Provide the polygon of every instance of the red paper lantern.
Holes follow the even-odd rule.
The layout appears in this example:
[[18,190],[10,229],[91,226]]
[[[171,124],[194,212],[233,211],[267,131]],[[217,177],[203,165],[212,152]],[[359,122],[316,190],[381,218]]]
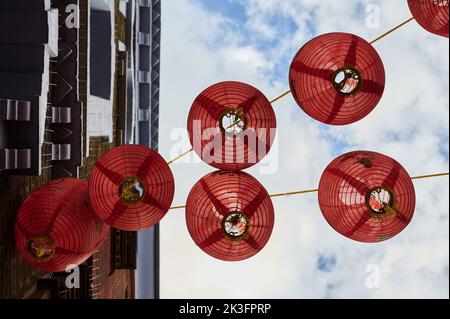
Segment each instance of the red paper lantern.
[[170,208],[174,195],[174,179],[171,171],[165,160],[156,152],[146,147],[138,145],[124,145],[113,149],[98,160],[93,169],[89,181],[89,193],[91,204],[96,214],[106,223],[120,230],[131,231],[143,230],[156,224],[163,218]]
[[276,117],[271,104],[265,96],[257,89],[247,84],[238,82],[224,82],[213,85],[201,93],[195,100],[190,111],[187,124],[191,143],[196,153],[207,163],[216,168],[235,171],[245,169],[261,161],[269,151],[274,140],[276,127]]
[[380,242],[392,238],[401,232],[411,221],[415,207],[415,193],[412,181],[405,169],[395,160],[378,153],[362,151],[357,151],[340,156],[327,167],[321,178],[319,190],[319,204],[325,218],[336,231],[347,237],[360,242]]
[[81,264],[93,254],[105,238],[109,231],[109,227],[96,217],[91,210],[88,201],[88,187],[87,182],[76,179],[59,179],[51,182],[34,192],[25,200],[16,218],[15,229],[16,244],[20,253],[31,266],[49,272],[65,272],[68,266]]
[[271,235],[274,224],[274,209],[269,195],[263,186],[253,177],[243,172],[229,172],[219,171],[210,174],[201,179],[192,189],[187,199],[186,218],[187,226],[190,234],[195,243],[205,252],[211,256],[224,261],[240,261],[251,257],[258,253],[267,243]]
[[449,0],[408,0],[408,4],[411,11],[413,15],[416,20],[423,28],[432,33],[445,37],[449,38]]
[[292,94],[297,103],[309,116],[323,123],[334,125],[344,125],[356,122],[367,116],[378,104],[384,92],[385,80],[385,73],[382,61],[375,49],[365,40],[355,35],[344,33],[331,33],[316,37],[300,49],[293,61],[290,68],[289,80]]

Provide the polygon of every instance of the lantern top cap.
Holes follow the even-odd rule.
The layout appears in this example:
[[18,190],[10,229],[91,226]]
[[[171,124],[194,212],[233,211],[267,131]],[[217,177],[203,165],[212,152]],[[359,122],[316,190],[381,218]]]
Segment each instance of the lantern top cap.
[[56,247],[53,239],[49,235],[45,234],[40,235],[32,236],[28,242],[27,251],[34,261],[41,263],[44,263],[50,260],[55,254]]

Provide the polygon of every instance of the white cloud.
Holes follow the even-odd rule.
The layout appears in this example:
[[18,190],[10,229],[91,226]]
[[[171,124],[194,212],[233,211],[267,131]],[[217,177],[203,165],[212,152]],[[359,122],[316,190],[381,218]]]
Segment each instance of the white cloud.
[[[449,232],[449,178],[416,181],[417,209],[412,224],[397,237],[384,243],[369,245],[353,242],[334,232],[325,221],[318,207],[316,194],[275,200],[276,224],[271,241],[262,252],[250,260],[233,264],[216,261],[197,248],[187,233],[183,211],[172,211],[161,223],[161,297],[166,298],[389,298],[448,298]],[[410,16],[406,1],[237,0],[246,8],[248,20],[241,24],[217,12],[212,13],[202,8],[199,1],[187,0],[163,1],[161,111],[160,152],[168,159],[175,141],[170,140],[170,133],[177,128],[184,128],[191,103],[202,90],[213,83],[226,80],[244,81],[255,86],[272,98],[288,89],[287,69],[294,54],[311,36],[314,27],[318,32],[345,31],[372,39]],[[387,87],[381,103],[371,115],[357,124],[338,128],[327,127],[308,118],[289,96],[275,105],[279,130],[279,168],[275,175],[259,175],[257,166],[249,170],[271,193],[316,187],[323,170],[334,157],[347,150],[364,149],[379,151],[394,157],[403,164],[412,175],[448,170],[448,98],[449,49],[448,40],[428,33],[413,22],[375,45],[386,65]],[[207,165],[182,163],[173,166],[177,190],[174,204],[182,204],[194,183],[213,169]],[[380,3],[381,14],[380,30],[365,28],[365,4]],[[381,271],[380,289],[368,289],[365,285],[368,264],[377,264]],[[336,257],[336,263],[329,272],[320,272],[317,266],[320,255]],[[260,50],[260,43],[272,43],[272,47]],[[280,26],[287,21],[295,26],[291,29]],[[337,153],[337,143],[348,145]],[[275,72],[282,68],[281,76]],[[185,141],[186,150],[191,146]]]

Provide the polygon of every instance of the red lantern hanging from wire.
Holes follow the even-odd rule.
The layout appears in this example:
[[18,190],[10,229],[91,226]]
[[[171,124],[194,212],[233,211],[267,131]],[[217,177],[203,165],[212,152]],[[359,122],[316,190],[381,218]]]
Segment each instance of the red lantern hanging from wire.
[[344,33],[330,33],[316,37],[301,48],[293,60],[290,68],[289,79],[292,94],[296,102],[309,116],[323,123],[334,125],[346,125],[359,121],[368,115],[378,104],[383,94],[385,85],[385,73],[382,61],[375,49],[365,40],[355,35]]
[[251,257],[258,253],[267,243],[271,235],[274,224],[274,209],[270,196],[262,185],[253,177],[243,172],[232,172],[218,171],[203,177],[193,188],[188,197],[186,207],[186,220],[189,233],[196,244],[206,253],[215,258],[225,261],[240,261]]
[[72,266],[81,264],[90,257],[105,239],[109,231],[109,226],[105,224],[91,211],[88,201],[88,187],[87,182],[76,179],[59,179],[51,182],[34,192],[25,200],[16,218],[15,231],[16,244],[20,253],[31,266],[49,272],[60,272],[65,271]]
[[408,4],[411,11],[415,19],[423,28],[432,33],[438,35],[449,38],[449,0],[408,0]]
[[319,189],[319,204],[325,218],[332,227],[339,233],[354,240],[362,242],[380,242],[392,238],[401,232],[411,221],[415,207],[415,190],[411,179],[407,172],[397,161],[384,155],[372,152],[358,151],[343,155],[333,161],[326,169],[321,178]]
[[148,228],[158,223],[168,211],[174,196],[174,179],[171,171],[165,160],[156,152],[146,147],[138,145],[124,145],[115,148],[101,157],[96,163],[92,171],[89,181],[89,193],[91,204],[96,214],[106,223],[118,229],[128,231],[136,231]]
[[271,104],[265,96],[257,89],[247,84],[239,82],[222,82],[209,87],[198,96],[193,103],[189,115],[187,125],[191,143],[196,153],[207,163],[216,168],[235,171],[245,169],[261,161],[269,151],[274,141],[276,126],[276,117]]

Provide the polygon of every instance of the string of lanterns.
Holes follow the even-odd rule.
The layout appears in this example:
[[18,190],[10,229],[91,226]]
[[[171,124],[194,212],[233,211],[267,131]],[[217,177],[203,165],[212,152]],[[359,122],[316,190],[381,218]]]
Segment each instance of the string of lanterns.
[[[448,176],[448,173],[411,178],[399,162],[384,155],[367,151],[355,151],[338,157],[325,169],[317,189],[270,195],[256,179],[243,171],[261,161],[271,149],[277,123],[272,104],[291,93],[298,105],[313,119],[329,125],[347,125],[358,121],[367,116],[378,104],[383,94],[385,85],[385,70],[381,59],[372,44],[414,19],[427,30],[441,36],[448,37],[449,16],[447,0],[407,0],[413,17],[370,43],[355,35],[347,33],[331,33],[318,36],[304,45],[293,59],[289,74],[290,90],[270,102],[257,88],[238,82],[224,82],[213,85],[202,92],[192,104],[187,123],[192,148],[168,163],[155,151],[139,145],[125,145],[115,148],[100,158],[95,165],[88,182],[75,179],[56,180],[42,187],[27,198],[18,213],[15,228],[17,246],[21,254],[32,267],[51,272],[64,271],[67,266],[81,264],[95,251],[106,237],[110,227],[130,231],[142,230],[157,224],[171,209],[186,208],[186,222],[189,233],[196,245],[211,257],[226,261],[239,261],[252,257],[264,248],[270,238],[274,225],[275,214],[271,198],[318,192],[319,206],[327,222],[339,233],[351,239],[362,242],[380,242],[394,237],[407,227],[413,217],[415,206],[415,192],[412,179]],[[208,164],[219,170],[205,176],[194,185],[184,206],[171,207],[174,196],[174,178],[169,165],[193,151]],[[249,133],[256,142],[249,143]]]

